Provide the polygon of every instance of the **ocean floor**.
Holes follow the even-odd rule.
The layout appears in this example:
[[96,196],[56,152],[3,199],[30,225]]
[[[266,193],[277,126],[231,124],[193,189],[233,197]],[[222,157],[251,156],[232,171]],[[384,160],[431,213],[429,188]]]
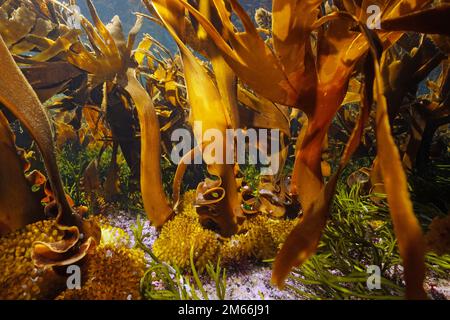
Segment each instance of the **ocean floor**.
[[[227,282],[226,299],[233,300],[298,300],[300,297],[291,290],[287,289],[282,291],[272,286],[270,282],[271,276],[271,266],[248,261],[235,266],[227,267]],[[134,246],[135,242],[132,228],[136,223],[136,216],[123,211],[117,211],[107,214],[108,222],[111,226],[123,229],[130,237],[130,245]],[[450,281],[445,279],[427,278],[425,284],[425,288],[432,299],[445,300],[450,300]],[[143,233],[148,235],[143,242],[151,248],[158,235],[157,230],[151,226],[147,219],[144,219]],[[210,297],[215,297],[216,288],[213,283],[208,283],[208,279],[202,279],[204,281],[204,288]],[[298,282],[295,287],[299,288]],[[151,258],[147,256],[149,262]]]
[[[258,264],[248,261],[248,262],[227,268],[227,291],[226,299],[233,300],[293,300],[300,299],[292,291],[288,290],[281,291],[271,285],[270,281],[271,277],[271,266],[268,265]],[[130,237],[130,243],[133,247],[135,243],[132,227],[136,224],[136,217],[120,210],[119,212],[109,213],[107,216],[109,224],[114,227],[120,228],[127,232]],[[149,235],[145,238],[144,242],[148,247],[152,246],[157,237],[157,230],[150,225],[149,221],[145,219],[143,233]],[[208,279],[201,279],[205,281],[204,288],[211,297],[215,297],[216,288],[213,283],[208,283]],[[150,262],[151,257],[147,256]]]

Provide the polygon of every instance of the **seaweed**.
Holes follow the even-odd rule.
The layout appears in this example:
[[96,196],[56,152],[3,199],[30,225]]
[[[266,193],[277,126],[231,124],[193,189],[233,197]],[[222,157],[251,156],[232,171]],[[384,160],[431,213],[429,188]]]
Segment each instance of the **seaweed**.
[[[43,219],[55,218],[56,227],[64,236],[49,243],[44,236],[33,236],[30,255],[38,269],[51,267],[60,273],[70,264],[87,265],[94,271],[106,245],[96,216],[123,209],[130,214],[146,214],[150,223],[159,231],[152,248],[147,248],[140,216],[134,229],[138,251],[118,250],[132,254],[136,269],[142,267],[141,249],[152,259],[140,285],[141,295],[149,299],[208,299],[204,276],[215,282],[217,299],[226,298],[225,267],[250,259],[253,264],[272,258],[272,283],[282,290],[286,286],[306,297],[352,299],[428,298],[425,280],[432,276],[445,278],[448,267],[449,208],[448,127],[450,121],[449,94],[448,31],[445,24],[450,5],[432,0],[375,1],[381,12],[378,22],[367,10],[368,1],[274,0],[269,7],[265,1],[252,18],[247,9],[253,5],[235,0],[145,0],[127,36],[118,15],[105,25],[91,0],[84,1],[91,19],[73,10],[78,1],[70,0],[69,5],[53,0],[0,0],[0,92],[1,166],[0,173],[0,234],[7,234]],[[232,148],[239,136],[218,144],[212,130],[222,138],[237,130],[245,133],[269,129],[270,156],[280,164],[277,172],[268,171],[241,154],[247,149]],[[172,163],[173,133],[180,129],[196,138],[179,163]],[[381,267],[383,290],[373,293],[364,284],[367,267],[374,265]],[[177,52],[154,33],[140,33],[144,23],[164,28],[176,43]],[[269,141],[247,142],[244,137],[244,148],[268,151]],[[79,30],[70,23],[74,16],[80,21]],[[308,287],[307,292],[292,284],[292,280]],[[201,165],[190,165],[200,152]],[[228,152],[225,164],[216,158]]]

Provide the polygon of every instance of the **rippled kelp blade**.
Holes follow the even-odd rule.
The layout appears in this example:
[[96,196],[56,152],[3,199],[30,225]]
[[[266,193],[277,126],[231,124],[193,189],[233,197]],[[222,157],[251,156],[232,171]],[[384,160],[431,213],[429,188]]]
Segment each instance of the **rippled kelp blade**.
[[[37,144],[42,155],[55,201],[58,210],[57,217],[58,228],[66,232],[64,240],[56,243],[35,243],[34,248],[39,250],[32,252],[32,257],[37,266],[48,266],[65,265],[83,257],[100,239],[100,231],[97,224],[83,221],[81,217],[73,213],[72,209],[67,200],[60,176],[56,161],[55,150],[52,131],[47,114],[39,99],[14,61],[0,36],[0,63],[3,69],[0,75],[0,101],[22,124],[26,128]],[[76,246],[80,239],[80,228],[85,237],[80,247]]]
[[44,218],[44,212],[39,199],[36,194],[32,192],[32,187],[25,177],[24,172],[24,164],[22,160],[19,156],[16,148],[14,135],[5,116],[0,111],[0,236],[23,227]]
[[[191,106],[190,122],[193,126],[198,121],[202,123],[201,130],[194,128],[194,133],[198,141],[206,143],[210,141],[204,141],[203,136],[207,130],[213,129],[221,133],[224,138],[226,136],[225,131],[230,127],[229,112],[225,104],[228,101],[232,100],[233,96],[228,96],[228,99],[224,99],[207,71],[181,40],[179,35],[175,30],[182,30],[184,21],[184,9],[182,5],[175,6],[175,2],[169,1],[172,5],[173,11],[167,10],[166,1],[153,1],[153,5],[158,13],[161,19],[177,43],[181,52],[188,95]],[[220,233],[227,236],[231,235],[237,231],[237,216],[240,211],[240,205],[237,195],[237,188],[232,164],[220,164],[214,163],[214,159],[210,159],[207,152],[203,154],[205,162],[208,164],[208,172],[212,175],[220,178],[224,191],[228,195],[217,200],[214,204],[221,208],[212,216],[206,215],[204,219],[210,219],[216,223],[220,229]],[[230,90],[223,89],[223,94],[230,94]],[[225,143],[221,145],[225,149]],[[171,21],[174,25],[168,23]],[[201,190],[200,185],[198,190]]]
[[27,129],[38,145],[43,157],[55,197],[61,207],[64,216],[63,221],[71,223],[71,209],[67,202],[62,184],[56,162],[52,131],[47,114],[35,93],[17,66],[3,41],[0,36],[0,63],[2,66],[2,71],[0,74],[0,101],[7,109],[11,111],[14,115]]

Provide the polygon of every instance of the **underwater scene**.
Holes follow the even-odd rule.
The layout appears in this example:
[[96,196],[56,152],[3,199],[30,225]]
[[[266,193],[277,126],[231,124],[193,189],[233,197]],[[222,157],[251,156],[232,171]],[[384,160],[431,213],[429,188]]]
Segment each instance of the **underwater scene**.
[[0,0],[0,300],[450,300],[450,2],[436,0],[27,0]]

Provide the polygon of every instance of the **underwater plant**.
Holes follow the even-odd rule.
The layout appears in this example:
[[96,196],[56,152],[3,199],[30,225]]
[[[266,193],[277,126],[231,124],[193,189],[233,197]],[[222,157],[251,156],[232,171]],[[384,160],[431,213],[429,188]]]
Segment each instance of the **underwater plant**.
[[[384,182],[405,267],[405,274],[408,288],[406,294],[412,298],[424,298],[425,294],[422,286],[424,270],[423,256],[424,247],[420,228],[413,212],[398,151],[391,138],[384,84],[376,59],[381,58],[381,52],[376,51],[376,34],[367,28],[366,4],[335,3],[336,11],[319,17],[319,6],[323,1],[274,1],[272,22],[273,50],[264,41],[248,16],[237,1],[229,1],[231,9],[238,16],[244,27],[244,32],[237,31],[231,22],[229,10],[223,1],[213,1],[220,19],[220,26],[227,29],[226,33],[217,28],[203,13],[186,1],[164,1],[166,10],[171,10],[168,28],[177,28],[176,20],[180,21],[180,6],[184,7],[195,18],[215,44],[220,53],[239,78],[257,92],[275,102],[298,108],[305,112],[308,118],[305,134],[298,140],[292,185],[293,194],[297,194],[304,211],[304,216],[283,247],[275,262],[273,280],[280,287],[292,267],[303,263],[316,249],[327,218],[331,201],[339,175],[358,145],[363,132],[374,96],[377,103],[377,139],[379,164]],[[357,63],[366,56],[367,64],[365,84],[365,94],[360,118],[348,143],[336,174],[324,185],[320,166],[323,143],[327,129],[344,99],[349,80]],[[420,11],[429,1],[409,1],[407,5],[399,2],[378,2],[383,9],[381,20],[389,21],[407,13]],[[379,31],[380,45],[388,48],[401,38],[401,33],[385,32]],[[445,12],[438,7],[433,11],[439,19],[443,19]],[[294,19],[302,12],[311,12],[306,19]],[[351,25],[357,26],[362,32],[352,32]],[[160,1],[154,1],[154,6],[157,11]],[[313,33],[313,39],[314,47],[310,44]],[[409,30],[406,22],[404,31]],[[373,86],[377,90],[372,94]],[[433,30],[438,33],[445,31]]]
[[[117,15],[105,25],[91,0],[84,1],[90,18],[76,11],[78,1],[37,0],[0,1],[0,159],[0,243],[19,247],[1,259],[0,263],[22,265],[26,273],[34,263],[39,269],[51,267],[57,272],[73,264],[83,266],[88,275],[83,280],[85,287],[79,294],[43,287],[37,297],[48,297],[48,289],[61,299],[128,298],[126,291],[134,298],[161,299],[211,299],[202,282],[207,275],[215,282],[217,299],[226,298],[225,266],[272,263],[272,284],[308,298],[389,298],[404,295],[410,299],[426,299],[429,288],[423,285],[430,273],[443,278],[448,267],[448,191],[449,45],[445,21],[450,5],[433,0],[375,1],[272,0],[271,10],[256,7],[254,20],[246,8],[253,6],[237,0],[142,0],[144,13],[134,13],[135,24],[126,26]],[[134,216],[143,209],[155,231],[151,242],[144,232],[140,217],[133,233],[138,247],[130,249],[121,209]],[[372,296],[363,285],[366,266],[381,265],[384,291]],[[270,155],[280,165],[277,172],[263,171],[245,154],[247,150]],[[178,128],[195,138],[179,162],[172,159]],[[146,21],[162,27],[175,42],[177,53],[154,34],[140,32]],[[124,291],[119,284],[107,288],[111,277],[101,275],[108,268],[124,282]],[[252,141],[251,132],[270,132],[264,141]],[[367,9],[373,4],[381,10],[376,20]],[[16,288],[7,278],[8,296],[15,296]],[[121,237],[110,236],[116,219]],[[121,254],[131,260],[117,269],[110,264],[122,264]],[[242,133],[245,150],[234,147],[242,137],[234,132]],[[27,232],[36,225],[38,232],[25,241]],[[95,214],[112,220],[105,223],[99,218],[85,219]],[[73,26],[74,13],[81,24]],[[216,159],[226,154],[226,163]]]
[[[37,242],[33,244],[33,258],[38,266],[65,266],[81,260],[99,240],[100,232],[95,223],[84,220],[80,214],[73,211],[66,197],[56,162],[52,132],[48,117],[38,98],[14,61],[2,38],[0,44],[0,52],[4,69],[0,81],[0,102],[19,119],[37,143],[46,168],[51,189],[51,195],[54,200],[49,205],[57,210],[57,217],[58,227],[65,232],[65,237],[59,242],[51,243]],[[80,233],[84,233],[84,239],[80,238]],[[15,220],[21,216],[14,216]]]

